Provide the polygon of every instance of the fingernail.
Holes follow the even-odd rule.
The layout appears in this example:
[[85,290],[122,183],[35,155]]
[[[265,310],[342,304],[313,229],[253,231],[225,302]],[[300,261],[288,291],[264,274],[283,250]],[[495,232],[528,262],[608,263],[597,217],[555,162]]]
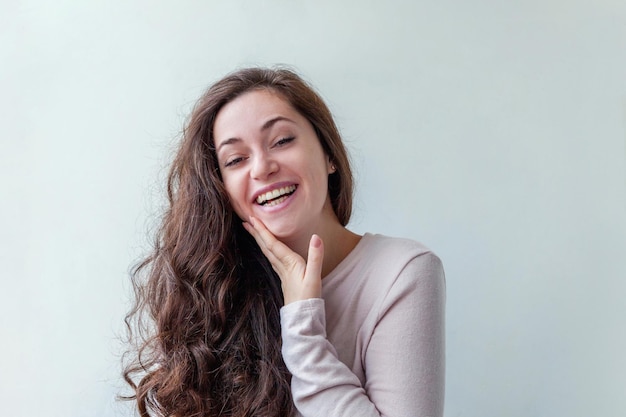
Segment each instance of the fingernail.
[[318,235],[314,234],[312,237],[311,241],[311,245],[316,248],[322,247],[321,246],[322,242],[320,237]]

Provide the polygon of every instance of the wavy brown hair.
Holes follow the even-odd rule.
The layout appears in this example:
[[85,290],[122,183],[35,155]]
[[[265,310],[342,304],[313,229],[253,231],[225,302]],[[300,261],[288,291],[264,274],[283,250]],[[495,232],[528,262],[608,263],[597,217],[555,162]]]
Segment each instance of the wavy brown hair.
[[213,127],[217,114],[224,105],[248,91],[267,88],[281,96],[311,123],[325,152],[336,167],[336,172],[329,176],[329,193],[333,208],[342,225],[346,225],[351,214],[353,180],[346,151],[329,109],[317,93],[295,73],[286,69],[247,68],[230,74],[210,87],[197,103],[183,131],[182,140],[169,174],[167,188],[169,205],[164,215],[150,255],[134,268],[131,274],[136,300],[126,319],[131,347],[125,356],[124,377],[135,392],[124,399],[136,400],[140,416],[206,417],[211,416],[289,416],[294,412],[290,391],[290,375],[282,361],[279,310],[283,303],[279,279],[231,207],[221,179],[213,139]]

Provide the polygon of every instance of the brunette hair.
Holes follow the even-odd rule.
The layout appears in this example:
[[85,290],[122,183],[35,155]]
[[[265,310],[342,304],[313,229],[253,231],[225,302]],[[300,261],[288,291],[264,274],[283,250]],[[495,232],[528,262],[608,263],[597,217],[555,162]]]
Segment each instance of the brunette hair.
[[314,90],[294,72],[286,69],[247,68],[230,74],[210,87],[197,103],[183,131],[182,140],[169,174],[167,188],[169,206],[164,215],[150,255],[133,269],[131,276],[136,298],[134,306],[126,317],[129,339],[135,347],[126,354],[129,359],[124,368],[124,377],[135,393],[125,399],[136,400],[140,416],[206,417],[211,416],[286,416],[293,414],[289,374],[282,359],[281,351],[279,310],[283,303],[279,279],[231,207],[221,179],[213,138],[213,127],[217,114],[224,105],[246,92],[267,88],[282,97],[311,123],[325,152],[337,169],[328,179],[330,201],[340,223],[346,226],[351,214],[353,180],[347,153],[328,107]]

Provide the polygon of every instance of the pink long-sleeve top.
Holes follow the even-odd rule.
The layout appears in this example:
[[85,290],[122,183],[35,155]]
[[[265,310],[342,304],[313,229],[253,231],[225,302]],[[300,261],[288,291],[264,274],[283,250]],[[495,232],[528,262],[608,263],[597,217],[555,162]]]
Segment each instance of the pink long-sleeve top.
[[442,264],[438,257],[421,244],[407,239],[392,238],[380,235],[365,234],[355,248],[323,281],[323,298],[295,302],[281,308],[281,319],[284,361],[292,374],[292,393],[299,417],[413,417],[420,416],[439,417],[443,415],[445,358],[444,346],[445,280]]

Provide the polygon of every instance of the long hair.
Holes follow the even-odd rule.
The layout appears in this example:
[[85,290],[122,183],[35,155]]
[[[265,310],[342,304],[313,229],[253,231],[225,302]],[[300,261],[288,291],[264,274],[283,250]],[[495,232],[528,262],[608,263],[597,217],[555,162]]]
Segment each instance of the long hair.
[[329,194],[333,208],[341,224],[346,226],[351,214],[353,180],[347,154],[329,109],[317,93],[294,72],[284,69],[249,68],[233,72],[210,87],[197,103],[184,129],[180,146],[170,170],[167,186],[168,205],[150,255],[133,269],[131,276],[136,298],[135,303],[126,320],[131,347],[125,358],[124,377],[135,393],[125,399],[136,400],[140,416],[206,417],[211,416],[290,416],[294,410],[290,392],[290,376],[282,359],[279,310],[283,303],[279,279],[231,207],[219,171],[213,138],[213,127],[217,114],[224,105],[248,91],[269,89],[280,95],[311,123],[325,152],[337,169],[329,177]]

